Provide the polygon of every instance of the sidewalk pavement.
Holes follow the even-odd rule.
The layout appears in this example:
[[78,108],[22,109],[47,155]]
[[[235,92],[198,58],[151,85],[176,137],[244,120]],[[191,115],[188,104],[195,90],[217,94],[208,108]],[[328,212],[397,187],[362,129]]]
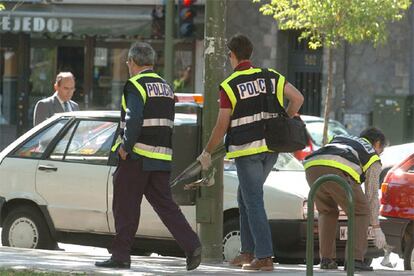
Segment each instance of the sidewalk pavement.
[[[31,270],[49,272],[60,272],[90,275],[208,275],[245,275],[249,273],[257,273],[243,271],[239,269],[231,267],[226,263],[214,264],[201,264],[197,270],[187,272],[185,268],[185,258],[158,256],[132,256],[131,269],[127,270],[101,269],[94,266],[94,262],[105,260],[111,255],[100,252],[96,254],[94,253],[41,250],[0,247],[0,268],[9,268],[17,270],[27,269]],[[283,265],[275,264],[275,271],[271,272],[256,272],[267,275],[306,275],[306,265]],[[374,272],[356,273],[354,275],[413,275],[408,271],[388,270],[385,268]],[[346,275],[345,271],[320,271],[316,265],[314,268],[314,275]]]

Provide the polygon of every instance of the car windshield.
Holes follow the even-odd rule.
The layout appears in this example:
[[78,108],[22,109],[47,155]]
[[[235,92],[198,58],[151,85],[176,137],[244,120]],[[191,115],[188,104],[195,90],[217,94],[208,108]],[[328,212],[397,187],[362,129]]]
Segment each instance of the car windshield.
[[[301,163],[292,155],[288,153],[280,153],[278,157],[277,161],[272,170],[275,171],[303,171],[304,169]],[[224,161],[224,170],[227,171],[236,171],[236,167],[233,158],[232,160],[226,159]]]
[[[306,122],[306,127],[310,135],[312,140],[315,145],[320,147],[322,146],[323,134],[323,130],[324,122],[322,121],[309,121],[311,122]],[[328,125],[328,140],[334,136],[337,135],[344,134],[348,134],[347,130],[339,122],[331,121]]]

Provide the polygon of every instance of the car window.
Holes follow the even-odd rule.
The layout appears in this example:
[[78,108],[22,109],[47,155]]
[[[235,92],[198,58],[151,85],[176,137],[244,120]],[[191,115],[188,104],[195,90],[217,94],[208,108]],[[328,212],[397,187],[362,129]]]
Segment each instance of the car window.
[[[320,147],[322,146],[323,134],[323,128],[324,124],[323,122],[316,121],[314,122],[306,122],[306,126],[307,130],[309,133],[314,144]],[[330,122],[328,126],[328,140],[334,136],[337,135],[344,134],[348,134],[347,130],[339,123],[337,122]]]
[[[304,169],[302,164],[292,155],[288,153],[280,153],[277,161],[273,168],[273,170],[280,171],[303,171]],[[230,159],[224,159],[224,170],[227,171],[236,171],[236,167],[233,159],[229,160]]]
[[118,124],[117,122],[97,121],[92,121],[86,120],[84,121],[80,121],[76,128],[74,135],[70,141],[69,146],[63,160],[71,162],[81,162],[91,164],[106,164],[109,157],[114,137]]
[[288,153],[280,153],[278,157],[278,159],[274,167],[274,170],[287,171],[303,171],[304,169],[302,164],[292,155]]
[[60,140],[56,145],[54,149],[49,157],[49,159],[54,160],[63,160],[64,154],[68,145],[70,139],[72,135],[73,131],[75,127],[75,124],[73,124],[69,130],[66,133]]
[[36,159],[40,158],[45,151],[48,146],[53,139],[65,125],[68,121],[67,119],[63,119],[58,121],[52,125],[43,130],[39,133],[30,139],[26,142],[13,153],[12,156],[19,157],[32,158],[36,158]]

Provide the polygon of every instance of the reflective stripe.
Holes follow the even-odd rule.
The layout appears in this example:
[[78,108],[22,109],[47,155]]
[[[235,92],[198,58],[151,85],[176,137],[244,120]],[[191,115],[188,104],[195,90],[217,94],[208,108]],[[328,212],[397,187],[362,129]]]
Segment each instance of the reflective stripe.
[[122,141],[121,137],[117,136],[119,137],[117,138],[115,143],[111,149],[112,152],[116,152],[119,146],[122,142]]
[[146,119],[143,121],[143,125],[144,127],[159,126],[166,126],[172,128],[173,128],[174,123],[172,120],[160,118],[154,118],[150,119]]
[[235,106],[237,102],[237,100],[231,88],[228,83],[222,83],[222,85],[221,85],[227,95],[228,96],[232,106],[232,113],[234,112]]
[[139,74],[132,78],[135,78],[137,80],[144,77],[149,77],[162,79],[158,74],[154,73],[141,73],[143,74]]
[[165,147],[156,146],[152,146],[141,143],[136,143],[134,146],[133,151],[136,153],[149,158],[164,160],[171,161],[172,159],[172,149]]
[[359,156],[358,152],[352,147],[348,145],[344,144],[334,143],[330,144],[328,144],[324,147],[334,147],[342,149],[346,149],[350,151],[351,151],[351,152],[358,160],[360,159]]
[[252,115],[243,117],[238,119],[235,119],[231,121],[231,127],[235,127],[251,123],[255,122],[260,121],[263,119],[267,119],[274,118],[279,116],[279,114],[275,113],[264,112],[260,112]]
[[325,166],[337,168],[349,174],[357,183],[361,183],[360,178],[360,176],[362,172],[361,167],[360,167],[353,163],[339,156],[329,155],[320,155],[304,162],[304,168],[306,169],[313,166]]
[[148,77],[162,79],[158,74],[154,73],[142,73],[144,74],[139,74],[129,79],[139,91],[143,99],[145,105],[147,99],[147,95],[146,91],[142,86],[142,85],[138,83],[138,80],[144,77]]
[[121,105],[123,110],[126,111],[127,108],[126,103],[125,97],[123,94],[121,100]]
[[121,121],[120,124],[120,128],[123,129],[126,127],[126,122],[125,121]]
[[280,106],[284,108],[284,93],[285,77],[280,75],[278,80],[277,89],[277,98],[280,105]]
[[227,158],[233,158],[255,154],[269,151],[266,144],[265,139],[261,139],[263,140],[258,140],[253,142],[242,145],[234,146],[236,145],[230,145],[229,147],[229,151],[226,155]]
[[232,90],[229,85],[229,82],[233,79],[239,76],[244,75],[250,75],[256,73],[258,73],[262,71],[260,68],[248,68],[250,69],[239,71],[237,71],[232,74],[220,84],[228,96],[232,105],[232,113],[234,112],[235,106],[237,102],[237,100]]
[[374,162],[379,161],[380,161],[380,157],[377,155],[373,155],[369,160],[363,167],[363,171],[365,172]]
[[[284,106],[284,91],[285,81],[285,77],[276,71],[276,70],[269,68],[268,70],[273,72],[278,75],[279,75],[279,77],[277,85],[277,93],[276,95],[279,103],[283,108]],[[274,84],[272,80],[273,86]]]

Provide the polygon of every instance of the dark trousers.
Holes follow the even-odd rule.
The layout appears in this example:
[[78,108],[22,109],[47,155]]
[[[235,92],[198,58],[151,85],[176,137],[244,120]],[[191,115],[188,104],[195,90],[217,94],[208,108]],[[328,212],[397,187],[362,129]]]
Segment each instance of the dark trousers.
[[[339,213],[338,204],[347,214],[348,210],[348,204],[346,194],[344,190],[339,184],[330,181],[321,186],[315,196],[315,202],[319,215],[318,220],[320,255],[321,258],[336,258],[336,231]],[[360,184],[356,183],[352,178],[341,170],[335,168],[323,166],[316,166],[306,169],[306,177],[310,187],[319,177],[328,174],[334,174],[343,178],[351,186],[354,196],[353,198],[355,207],[354,252],[354,258],[363,261],[368,246],[367,237],[367,232],[369,224],[369,207],[367,199],[362,189]]]
[[129,160],[120,160],[118,167],[113,176],[113,212],[115,223],[116,236],[113,241],[112,248],[112,259],[119,261],[130,261],[130,251],[139,224],[141,203],[144,195],[164,224],[169,230],[181,248],[187,253],[192,253],[195,249],[201,245],[197,235],[188,223],[177,204],[173,201],[171,191],[169,184],[170,172],[164,171],[143,171],[142,166],[142,160]]

